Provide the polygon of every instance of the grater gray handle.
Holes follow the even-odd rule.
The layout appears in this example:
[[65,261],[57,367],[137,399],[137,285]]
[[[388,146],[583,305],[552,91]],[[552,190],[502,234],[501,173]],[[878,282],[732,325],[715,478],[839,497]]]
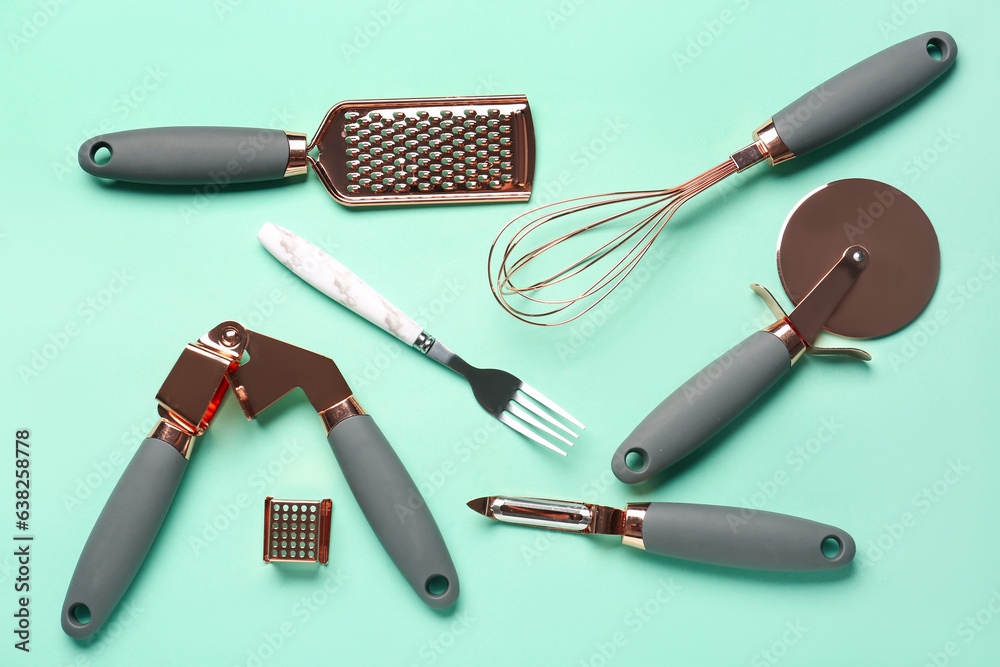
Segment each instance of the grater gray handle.
[[74,639],[84,639],[94,634],[108,618],[134,578],[162,524],[187,466],[187,459],[171,445],[159,439],[147,438],[142,443],[113,490],[84,547],[71,580],[62,609],[62,629]]
[[[642,523],[642,542],[647,551],[675,558],[717,565],[767,571],[818,571],[838,569],[848,565],[855,557],[856,547],[853,537],[842,529],[802,518],[776,513],[720,506],[654,502],[649,504]],[[829,548],[829,557],[824,552],[824,546]]]
[[[285,132],[271,129],[219,127],[161,127],[126,131],[100,135],[87,140],[79,147],[78,158],[81,166],[88,174],[104,178],[135,183],[177,185],[214,184],[222,188],[230,184],[282,179],[289,161],[289,141]],[[110,158],[103,164],[97,163],[97,152],[103,148],[110,150]]]
[[[703,444],[757,399],[791,367],[788,349],[775,335],[759,330],[721,356],[687,381],[660,403],[635,429],[618,448],[612,459],[612,470],[618,479],[627,484],[644,481],[678,461]],[[638,464],[628,465],[629,455],[642,459]]]
[[459,580],[446,545],[431,513],[415,484],[389,443],[370,415],[356,415],[341,421],[329,432],[328,439],[349,486],[372,529],[395,564],[418,595],[432,608],[444,609],[456,603],[459,593]]
[[[928,32],[890,47],[849,68],[808,92],[773,116],[774,126],[780,138],[795,156],[803,155],[843,136],[875,119],[910,98],[950,68],[957,58],[957,43],[947,32]],[[932,57],[929,50],[935,50],[940,56],[939,60]]]

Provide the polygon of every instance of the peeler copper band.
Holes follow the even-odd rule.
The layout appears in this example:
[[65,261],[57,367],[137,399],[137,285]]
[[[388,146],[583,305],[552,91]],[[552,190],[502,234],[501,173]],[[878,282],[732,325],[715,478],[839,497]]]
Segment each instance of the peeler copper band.
[[645,546],[642,535],[642,525],[650,503],[638,503],[636,504],[628,504],[625,511],[621,534],[622,534],[622,543],[625,545],[645,550]]

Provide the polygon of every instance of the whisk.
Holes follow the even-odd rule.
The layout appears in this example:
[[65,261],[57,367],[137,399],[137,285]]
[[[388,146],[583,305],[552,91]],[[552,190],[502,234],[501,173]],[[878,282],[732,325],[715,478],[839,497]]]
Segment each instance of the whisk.
[[[554,326],[571,322],[594,308],[628,277],[677,210],[689,199],[729,176],[764,161],[773,166],[826,145],[891,110],[924,88],[953,65],[958,51],[954,39],[945,32],[929,32],[892,46],[845,70],[797,99],[754,131],[752,143],[730,155],[726,161],[679,186],[661,190],[630,191],[577,197],[541,206],[517,216],[501,229],[489,250],[488,267],[491,290],[498,303],[515,318],[538,326]],[[593,210],[601,210],[602,217],[541,241],[542,232],[562,223],[586,217]],[[592,245],[580,254],[577,245],[586,233],[603,230],[609,234],[595,250]],[[553,253],[558,248],[566,264],[556,260],[557,269],[538,267],[538,260]],[[511,233],[505,244],[500,239]]]

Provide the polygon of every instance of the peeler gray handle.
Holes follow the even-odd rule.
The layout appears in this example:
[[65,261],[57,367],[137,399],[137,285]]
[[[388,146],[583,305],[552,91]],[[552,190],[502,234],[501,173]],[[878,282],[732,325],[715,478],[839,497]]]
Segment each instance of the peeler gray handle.
[[328,439],[349,486],[370,525],[392,560],[419,596],[432,608],[443,609],[455,604],[459,593],[458,577],[445,543],[430,511],[409,474],[370,415],[356,415],[341,421],[329,432]]
[[169,444],[159,439],[147,438],[142,443],[116,485],[90,534],[76,567],[62,609],[62,629],[74,639],[85,639],[95,633],[105,622],[125,592],[142,563],[165,517],[187,466],[187,459]]
[[[163,127],[118,132],[96,136],[84,142],[78,152],[79,163],[86,172],[99,177],[136,183],[178,185],[216,184],[221,188],[229,184],[282,179],[289,161],[289,141],[285,132],[271,129],[216,127]],[[110,150],[110,157],[103,165],[96,162],[96,154],[101,147]]]
[[[704,443],[748,407],[791,367],[791,361],[786,347],[776,336],[764,331],[758,331],[734,347],[691,378],[660,403],[635,429],[618,448],[612,459],[612,470],[618,479],[628,484],[644,481],[678,461]],[[641,459],[629,467],[627,458]]]
[[[798,517],[768,512],[720,506],[655,502],[648,505],[642,524],[642,541],[647,551],[671,557],[711,564],[750,569],[776,571],[816,571],[837,569],[848,565],[855,557],[856,545],[850,534],[838,528]],[[827,544],[829,556],[824,554],[824,542],[830,540]]]
[[[928,32],[890,47],[845,70],[804,95],[773,116],[774,126],[780,138],[795,156],[803,155],[838,139],[889,111],[921,90],[953,65],[957,55],[956,41],[946,32]],[[931,48],[941,55],[939,60],[930,55]]]

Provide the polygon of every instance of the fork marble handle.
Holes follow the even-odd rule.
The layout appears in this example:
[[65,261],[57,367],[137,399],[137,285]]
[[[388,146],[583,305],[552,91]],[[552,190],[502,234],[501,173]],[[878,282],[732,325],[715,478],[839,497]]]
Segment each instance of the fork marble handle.
[[414,346],[426,353],[426,348],[418,343],[431,340],[423,331],[422,327],[347,268],[323,250],[295,234],[268,221],[259,231],[257,237],[262,245],[291,271],[318,290],[408,345]]

